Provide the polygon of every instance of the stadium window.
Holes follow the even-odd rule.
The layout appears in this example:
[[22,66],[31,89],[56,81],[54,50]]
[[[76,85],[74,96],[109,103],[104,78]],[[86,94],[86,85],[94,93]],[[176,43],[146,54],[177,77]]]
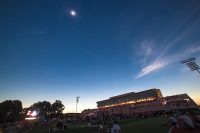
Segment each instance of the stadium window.
[[191,100],[187,98],[183,100],[185,100],[185,101],[189,102]]

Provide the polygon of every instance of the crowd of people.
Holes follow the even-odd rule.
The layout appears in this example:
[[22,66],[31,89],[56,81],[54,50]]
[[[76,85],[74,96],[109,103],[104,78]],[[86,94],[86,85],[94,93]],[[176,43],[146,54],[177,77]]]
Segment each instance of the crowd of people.
[[103,112],[102,113],[100,117],[89,117],[86,119],[81,119],[79,115],[76,119],[67,118],[63,117],[64,118],[59,118],[51,119],[43,121],[38,121],[33,124],[29,122],[24,122],[6,123],[1,125],[0,128],[0,133],[16,133],[20,130],[21,131],[23,131],[23,133],[27,133],[35,126],[37,126],[41,128],[46,126],[49,130],[49,132],[54,132],[54,131],[67,129],[69,124],[76,124],[82,122],[89,122],[91,126],[91,124],[97,125],[99,128],[99,133],[122,133],[122,130],[118,122],[122,119],[130,119],[134,118],[136,120],[146,119],[150,119],[154,117],[158,117],[163,116],[168,117],[168,121],[163,124],[173,128],[170,129],[172,133],[173,129],[186,129],[190,130],[197,129],[200,131],[200,115],[194,112],[195,111],[191,111],[175,110],[177,111],[164,112],[166,111],[160,112],[141,112],[129,114],[123,113],[125,114],[111,114]]
[[17,122],[12,123],[8,122],[10,123],[5,123],[0,126],[0,133],[16,133],[18,130],[19,129],[22,127],[22,124]]
[[44,127],[49,127],[50,131],[52,131],[64,129],[64,121],[60,119],[53,119],[47,122],[48,121],[40,121],[36,120],[32,121],[23,121],[11,123],[5,123],[1,125],[0,126],[0,133],[28,133],[35,127],[43,128]]
[[[122,115],[113,115],[112,118],[113,125],[109,125],[109,120],[106,120],[100,123],[99,126],[99,133],[121,133],[122,131],[121,127],[120,126],[117,121],[123,118],[127,119],[134,118],[138,120],[145,119],[150,119],[154,117],[159,117],[161,116],[168,117],[168,121],[163,123],[163,125],[167,125],[169,128],[169,133],[180,133],[178,132],[185,133],[181,131],[183,131],[187,130],[187,132],[196,131],[195,133],[198,132],[200,132],[200,114],[193,111],[189,111],[177,110],[176,111],[164,112],[157,112],[135,113],[135,114],[131,116],[125,117]],[[177,132],[173,132],[175,128]],[[108,119],[108,116],[104,117]]]
[[173,133],[180,132],[184,133],[187,129],[187,132],[191,131],[196,132],[194,131],[199,132],[200,132],[200,115],[198,114],[193,113],[195,112],[181,112],[181,113],[177,115],[178,114],[171,114],[167,123],[167,125],[171,126],[170,131],[169,129],[169,133]]

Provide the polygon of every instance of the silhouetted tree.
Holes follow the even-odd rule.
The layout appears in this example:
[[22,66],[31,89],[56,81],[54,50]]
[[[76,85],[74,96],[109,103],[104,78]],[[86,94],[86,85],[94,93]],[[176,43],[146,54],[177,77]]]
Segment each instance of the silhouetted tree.
[[48,116],[51,112],[51,103],[47,101],[40,102],[40,101],[36,103],[35,103],[30,107],[34,109],[39,109],[40,111],[40,115],[41,115],[46,118],[48,117]]
[[16,121],[20,119],[20,113],[22,110],[22,102],[18,100],[7,100],[1,103],[0,104],[0,119],[1,117],[0,121],[1,123],[8,122],[12,122]]
[[65,108],[65,107],[60,100],[56,100],[52,105],[51,107],[52,115],[55,117],[60,116]]

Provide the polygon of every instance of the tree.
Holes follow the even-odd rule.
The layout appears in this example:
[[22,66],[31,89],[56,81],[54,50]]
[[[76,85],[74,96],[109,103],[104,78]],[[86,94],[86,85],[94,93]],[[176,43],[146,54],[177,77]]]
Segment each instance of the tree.
[[50,117],[48,116],[53,117],[61,116],[62,113],[65,108],[65,107],[60,100],[56,100],[52,105],[50,102],[46,101],[41,101],[43,102],[39,101],[40,102],[35,103],[28,108],[32,110],[34,109],[39,110],[40,114],[39,112],[40,117],[42,117],[46,119],[47,119]]
[[51,103],[47,101],[40,102],[40,101],[36,103],[35,103],[30,107],[34,109],[39,109],[40,111],[40,115],[46,118],[48,117],[48,116],[51,112]]
[[8,122],[12,122],[16,121],[20,119],[20,113],[22,110],[22,102],[18,100],[7,100],[1,103],[0,104],[0,116],[1,120],[0,121],[1,123]]
[[65,108],[65,107],[60,100],[56,100],[52,105],[51,108],[52,114],[55,116],[60,116]]
[[22,102],[18,100],[13,100],[12,103],[12,110],[11,108],[12,111],[11,120],[15,121],[20,119],[20,114],[22,111],[23,106],[22,108]]

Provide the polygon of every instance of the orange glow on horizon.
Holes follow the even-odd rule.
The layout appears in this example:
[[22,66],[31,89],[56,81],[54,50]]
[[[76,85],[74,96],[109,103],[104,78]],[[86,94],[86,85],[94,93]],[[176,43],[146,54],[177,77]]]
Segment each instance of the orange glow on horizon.
[[194,100],[197,105],[200,105],[200,98],[195,98]]

